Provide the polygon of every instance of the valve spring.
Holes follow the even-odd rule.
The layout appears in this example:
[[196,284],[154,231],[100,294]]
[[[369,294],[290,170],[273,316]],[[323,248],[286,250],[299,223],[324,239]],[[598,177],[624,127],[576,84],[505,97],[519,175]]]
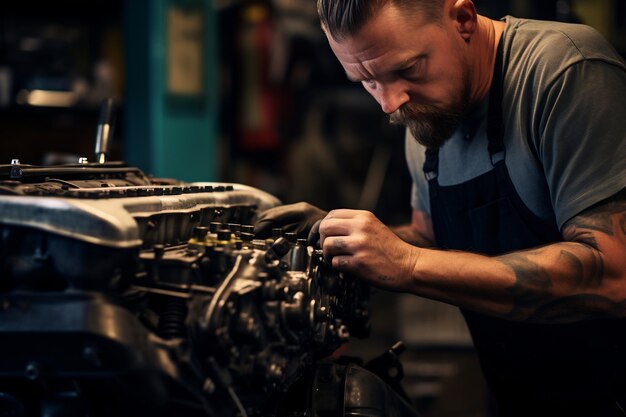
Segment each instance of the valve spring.
[[187,314],[187,308],[185,300],[175,299],[167,302],[164,307],[159,319],[158,327],[159,333],[164,339],[182,338],[186,337],[185,319]]

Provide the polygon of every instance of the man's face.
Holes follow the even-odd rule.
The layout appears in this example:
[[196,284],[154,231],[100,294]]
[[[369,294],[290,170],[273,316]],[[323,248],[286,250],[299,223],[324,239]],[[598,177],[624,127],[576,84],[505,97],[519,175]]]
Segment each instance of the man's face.
[[424,23],[415,12],[400,11],[394,6],[386,5],[357,34],[336,42],[328,35],[330,46],[352,81],[361,82],[365,89],[377,100],[384,112],[390,114],[390,122],[406,125],[418,142],[430,147],[439,147],[452,135],[468,108],[471,90],[471,69],[464,53],[464,41],[457,33],[453,21],[445,17],[439,23]]

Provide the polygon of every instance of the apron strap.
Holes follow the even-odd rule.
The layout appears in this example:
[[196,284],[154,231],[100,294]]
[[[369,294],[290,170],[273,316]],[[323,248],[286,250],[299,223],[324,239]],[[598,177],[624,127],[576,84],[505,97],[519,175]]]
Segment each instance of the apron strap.
[[438,174],[439,156],[439,148],[426,148],[426,156],[425,161],[423,167],[423,171],[426,177],[429,182],[437,178]]

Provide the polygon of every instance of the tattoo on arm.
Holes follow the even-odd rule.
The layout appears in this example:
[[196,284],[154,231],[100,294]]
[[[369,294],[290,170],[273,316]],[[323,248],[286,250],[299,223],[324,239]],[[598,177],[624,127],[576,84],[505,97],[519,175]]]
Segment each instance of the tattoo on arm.
[[[604,273],[604,262],[597,250],[590,248],[582,248],[586,253],[578,255],[571,251],[565,250],[561,250],[559,260],[565,265],[570,277],[575,284],[576,288],[579,288],[583,290],[591,288],[597,288],[601,286]],[[588,263],[587,268],[581,259],[584,256]]]
[[512,308],[507,318],[520,320],[537,321],[572,321],[584,319],[621,316],[626,315],[626,300],[617,303],[606,297],[587,293],[600,287],[605,273],[605,264],[596,236],[602,234],[613,237],[626,236],[626,192],[623,190],[610,199],[567,222],[563,230],[565,240],[559,253],[558,260],[560,267],[559,277],[569,280],[572,288],[579,289],[579,293],[554,299],[552,292],[556,275],[549,270],[549,266],[542,264],[542,252],[548,248],[512,253],[497,258],[512,270],[516,279],[515,284],[508,290],[512,300]]
[[558,258],[563,265],[561,276],[567,277],[571,282],[572,287],[580,289],[581,294],[563,297],[555,299],[551,291],[554,287],[553,276],[540,263],[542,249],[530,252],[514,253],[499,257],[500,261],[513,270],[517,281],[509,290],[512,302],[512,310],[505,318],[534,322],[539,321],[570,321],[611,316],[611,312],[616,313],[626,308],[626,303],[616,303],[608,298],[584,293],[588,290],[597,288],[601,285],[604,271],[604,263],[596,250],[583,246],[583,251],[562,248]]
[[566,240],[584,243],[597,249],[597,243],[591,232],[597,232],[612,236],[619,234],[626,237],[626,189],[624,189],[612,197],[584,212],[570,220],[566,223],[563,230],[563,234]]
[[550,297],[550,291],[552,287],[552,280],[548,273],[535,262],[531,260],[539,251],[530,251],[532,252],[513,253],[499,257],[499,260],[513,270],[516,278],[515,284],[509,289],[509,293],[512,299],[513,304],[511,312],[507,316],[507,318],[516,319],[522,319],[528,316],[528,310],[534,310],[539,306],[545,303]]

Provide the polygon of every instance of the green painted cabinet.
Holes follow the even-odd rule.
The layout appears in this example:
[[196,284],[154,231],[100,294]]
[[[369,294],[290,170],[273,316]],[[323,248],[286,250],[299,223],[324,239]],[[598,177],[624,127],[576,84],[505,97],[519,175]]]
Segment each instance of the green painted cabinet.
[[126,64],[126,85],[123,120],[125,158],[129,164],[137,165],[147,173],[162,177],[172,177],[189,181],[205,181],[216,180],[217,164],[217,91],[216,84],[217,64],[216,15],[211,0],[133,0],[125,2],[124,21]]

